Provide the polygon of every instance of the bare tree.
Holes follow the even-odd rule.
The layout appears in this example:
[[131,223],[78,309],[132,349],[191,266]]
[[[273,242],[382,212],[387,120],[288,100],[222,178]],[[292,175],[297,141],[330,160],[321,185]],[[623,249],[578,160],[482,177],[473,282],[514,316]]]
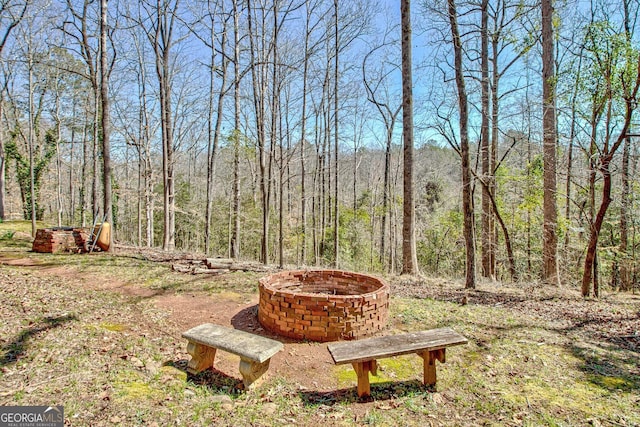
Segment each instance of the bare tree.
[[[92,8],[95,2],[91,0],[81,0],[81,5],[71,0],[66,0],[68,15],[62,25],[62,30],[73,42],[67,45],[68,49],[77,52],[82,59],[86,68],[82,75],[91,83],[92,97],[89,109],[92,116],[92,122],[89,128],[91,139],[91,145],[87,147],[86,140],[83,148],[82,185],[80,189],[81,221],[85,225],[87,211],[91,202],[93,219],[97,217],[99,208],[98,191],[99,171],[98,159],[99,161],[98,151],[99,141],[98,137],[99,119],[99,103],[100,95],[98,61],[98,46],[94,34],[99,33],[99,29],[93,27],[93,25],[99,26],[99,20],[92,19]],[[91,185],[91,199],[87,201],[87,194],[86,184],[88,180]],[[91,181],[87,179],[89,166],[92,174]]]
[[469,289],[476,287],[475,262],[474,217],[472,196],[468,128],[468,104],[463,65],[463,47],[458,27],[456,5],[455,0],[448,0],[448,10],[454,53],[454,65],[455,77],[458,95],[460,144],[459,151],[461,156],[462,170],[462,198],[464,222],[464,230],[466,261],[465,287]]
[[[4,1],[0,3],[0,62],[2,62],[2,55],[7,42],[12,32],[24,17],[31,0],[22,1],[17,0],[15,1]],[[3,133],[0,127],[0,221],[5,219],[5,194],[6,190],[5,177],[6,164]],[[0,91],[0,125],[3,119],[4,87]]]
[[164,206],[163,237],[163,250],[171,250],[175,248],[175,218],[174,129],[172,103],[172,69],[171,64],[174,59],[172,49],[175,43],[174,32],[179,4],[179,0],[158,0],[154,3],[148,0],[140,3],[141,11],[144,11],[144,16],[140,16],[138,24],[145,27],[146,34],[155,54],[155,66],[158,83],[161,119],[162,139],[163,200]]
[[403,255],[402,274],[416,274],[418,270],[415,236],[415,207],[413,193],[413,153],[414,149],[413,134],[413,90],[412,67],[412,50],[411,46],[412,40],[410,0],[401,0],[402,54],[402,78],[403,100],[402,104],[403,114],[403,136],[404,146],[403,150],[404,158],[403,183],[403,229],[402,233],[403,239],[402,251]]
[[395,61],[388,61],[384,58],[377,61],[380,65],[381,70],[371,77],[373,66],[369,64],[370,57],[377,51],[393,45],[398,41],[386,41],[387,33],[384,40],[364,55],[362,63],[362,71],[363,81],[367,94],[367,98],[376,108],[380,114],[385,128],[384,170],[381,219],[380,228],[380,262],[383,268],[387,270],[387,231],[389,210],[391,163],[391,151],[397,118],[403,106],[401,102],[396,105],[391,105],[392,99],[398,97],[391,94],[388,81],[395,71],[399,71],[399,67]]
[[267,50],[264,39],[265,28],[259,41],[259,29],[254,27],[260,22],[264,23],[266,18],[264,9],[262,9],[262,19],[258,19],[254,14],[253,0],[247,0],[247,18],[250,46],[251,72],[253,92],[253,99],[256,127],[256,133],[260,174],[260,189],[262,209],[262,231],[260,261],[266,264],[268,260],[269,234],[269,220],[271,168],[271,153],[267,146],[265,125],[266,105],[266,86],[265,75],[266,71],[264,62],[267,61]]
[[[481,63],[481,127],[480,148],[482,175],[482,180],[488,183],[491,179],[490,135],[490,119],[489,102],[490,98],[489,65],[489,55],[488,14],[489,0],[481,0],[481,27],[480,31],[481,45],[480,59]],[[495,279],[495,265],[494,261],[495,253],[493,238],[495,234],[492,220],[491,201],[491,189],[489,185],[482,187],[481,245],[482,253],[482,277]]]
[[[207,0],[205,9],[197,14],[204,16],[198,20],[197,25],[190,25],[194,34],[209,49],[209,85],[207,123],[207,166],[205,216],[205,253],[209,254],[210,250],[213,185],[216,161],[221,131],[223,115],[223,105],[225,96],[229,89],[226,84],[229,58],[226,52],[228,36],[228,20],[232,17],[224,12],[224,2]],[[220,87],[218,92],[217,101],[215,96],[216,86],[216,78],[218,74],[216,70],[220,71]],[[201,24],[204,28],[203,34],[199,34],[198,28]],[[217,57],[220,56],[219,65]],[[220,34],[220,40],[216,40]],[[217,52],[222,52],[218,56]]]
[[556,119],[555,70],[554,51],[555,47],[553,25],[554,8],[552,0],[541,0],[542,26],[542,38],[543,120],[544,184],[544,194],[543,199],[544,203],[543,244],[543,262],[542,277],[546,282],[558,284],[559,280],[557,265],[557,210],[556,195],[557,189],[556,172],[557,128]]
[[339,62],[340,42],[339,19],[339,0],[334,0],[334,11],[335,15],[334,26],[335,37],[334,44],[335,53],[334,60],[334,77],[333,75],[334,91],[334,131],[333,135],[334,139],[334,172],[335,176],[334,193],[334,220],[333,224],[334,228],[334,260],[333,265],[337,268],[340,262],[339,229],[339,186],[338,182],[339,176],[339,100]]
[[115,232],[113,211],[112,206],[112,187],[110,131],[110,110],[109,87],[110,62],[108,56],[107,47],[108,25],[107,19],[108,7],[108,0],[101,0],[100,5],[100,55],[99,59],[100,71],[101,132],[103,168],[103,211],[105,215],[106,222],[111,225],[111,233],[109,233],[110,243],[108,249],[111,253],[114,249],[113,241]]
[[240,244],[241,240],[240,233],[240,142],[241,135],[240,126],[240,86],[242,75],[240,68],[240,17],[239,0],[233,0],[232,4],[234,44],[233,56],[234,72],[233,92],[234,94],[234,128],[232,137],[233,141],[233,170],[232,193],[232,228],[230,240],[229,250],[231,258],[238,258],[240,255]]

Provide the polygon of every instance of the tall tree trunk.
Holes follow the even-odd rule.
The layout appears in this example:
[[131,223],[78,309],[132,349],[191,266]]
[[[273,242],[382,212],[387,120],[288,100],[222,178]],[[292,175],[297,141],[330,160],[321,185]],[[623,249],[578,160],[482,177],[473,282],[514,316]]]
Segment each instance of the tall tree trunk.
[[335,40],[334,49],[335,47],[334,70],[334,152],[334,161],[335,159],[334,170],[335,181],[334,188],[334,242],[334,260],[333,265],[337,268],[340,262],[339,249],[339,170],[339,96],[338,92],[339,84],[339,29],[338,25],[339,19],[339,0],[334,0],[335,21],[334,22]]
[[108,252],[114,252],[114,247],[113,243],[115,231],[112,204],[112,196],[110,148],[110,104],[108,87],[109,79],[109,74],[107,50],[107,22],[108,0],[101,0],[100,5],[100,86],[101,112],[101,133],[102,147],[103,169],[103,194],[104,210],[106,221],[111,225],[110,242]]
[[92,201],[92,217],[96,222],[99,212],[99,183],[100,179],[99,174],[99,152],[100,142],[99,138],[100,120],[100,88],[96,80],[94,103],[94,111],[92,135]]
[[163,153],[162,157],[164,218],[163,227],[163,250],[173,250],[175,246],[175,194],[173,120],[171,96],[172,88],[172,72],[171,68],[173,40],[173,32],[179,0],[175,0],[172,5],[169,1],[157,0],[154,9],[154,15],[152,19],[152,32],[148,36],[154,48],[156,73],[158,79]]
[[55,110],[54,117],[56,132],[56,197],[57,219],[57,225],[62,227],[62,213],[63,209],[62,196],[62,162],[60,153],[61,133],[60,108],[60,99],[59,88],[55,87]]
[[[215,165],[215,152],[217,147],[214,147],[213,127],[215,79],[215,67],[216,49],[214,41],[215,39],[214,15],[211,11],[211,19],[210,38],[211,42],[210,49],[210,58],[209,81],[207,123],[207,162],[206,185],[205,218],[204,230],[205,234],[205,254],[210,255],[211,217],[214,169]],[[220,109],[217,116],[221,115]]]
[[83,127],[82,146],[81,183],[79,193],[79,201],[81,213],[81,223],[84,228],[87,224],[87,214],[88,208],[87,191],[88,175],[87,171],[89,159],[88,129],[89,123],[88,116],[91,114],[89,105],[89,101],[88,99],[85,108],[85,123]]
[[301,264],[306,266],[306,261],[307,232],[306,228],[307,224],[306,189],[306,172],[305,157],[307,112],[308,72],[310,56],[309,48],[309,44],[311,33],[310,25],[311,11],[308,0],[306,2],[307,9],[306,11],[305,30],[304,53],[302,85],[302,95],[301,128],[301,135],[299,151],[301,192],[300,197],[301,221],[301,232],[300,255]]
[[[2,54],[5,46],[12,32],[22,20],[25,15],[30,2],[28,1],[18,1],[14,4],[8,1],[2,3],[3,12],[9,12],[10,20],[6,25],[4,32],[0,37],[0,63],[3,63]],[[3,120],[3,107],[5,84],[0,89],[0,221],[4,221],[6,218],[5,206],[6,184],[5,180],[6,166],[6,161],[4,143],[4,127],[2,126]],[[15,6],[21,8],[15,13],[11,10]],[[3,20],[7,17],[3,16]]]
[[[4,144],[4,127],[0,125],[0,221],[4,221],[6,219],[5,204],[6,185],[5,180],[6,162]],[[0,89],[0,124],[3,123],[3,115],[4,93],[3,89]]]
[[462,44],[458,28],[456,7],[455,0],[448,0],[448,7],[454,52],[454,61],[456,84],[458,93],[460,138],[460,149],[462,168],[462,199],[464,222],[464,230],[466,261],[465,288],[474,289],[476,285],[475,266],[474,214],[471,183],[471,173],[468,132],[468,105],[463,66],[463,53]]
[[[490,95],[489,75],[488,28],[488,0],[482,0],[481,5],[481,117],[481,134],[480,145],[482,178],[483,182],[489,184],[492,175],[490,155],[490,107],[489,103]],[[494,279],[492,262],[493,258],[494,246],[493,238],[495,234],[492,225],[492,215],[490,185],[482,185],[482,232],[481,237],[482,259],[482,277]]]
[[[629,163],[631,140],[631,135],[628,133],[625,139],[623,148],[621,177],[622,183],[622,188],[620,214],[620,243],[619,247],[620,279],[620,288],[624,291],[630,290],[631,286],[631,280],[629,268],[629,260],[627,252],[628,248],[628,217],[631,207],[630,188]],[[628,41],[631,40],[631,26],[630,6],[631,0],[623,0],[623,13],[625,33]],[[633,132],[637,129],[629,129]]]
[[233,145],[233,160],[232,205],[232,232],[230,244],[230,254],[231,258],[236,259],[240,257],[240,175],[239,171],[240,155],[240,77],[240,37],[238,0],[233,0],[234,32],[234,54],[233,58],[234,68],[234,122]]
[[555,71],[554,51],[555,47],[553,25],[553,17],[554,13],[553,0],[542,0],[541,4],[542,26],[542,57],[543,101],[543,142],[544,176],[543,215],[544,219],[543,230],[543,260],[542,279],[549,283],[559,284],[557,264],[557,213],[556,192],[557,188],[556,177],[556,159],[557,139],[556,116]]
[[35,184],[34,159],[35,155],[34,151],[35,147],[34,112],[34,103],[33,64],[33,57],[31,53],[31,45],[29,42],[28,50],[28,80],[29,102],[28,106],[29,110],[28,114],[29,118],[28,141],[29,155],[30,193],[30,211],[32,231],[32,237],[35,237],[36,233],[36,197]]
[[392,140],[389,135],[393,132],[390,126],[387,130],[387,137],[385,149],[384,171],[383,186],[381,222],[380,225],[380,261],[383,271],[387,271],[389,267],[386,242],[387,242],[387,225],[389,213],[390,172],[391,152],[391,148]]
[[[226,92],[226,82],[228,65],[228,61],[225,54],[222,55],[220,68],[222,73],[220,81],[220,91],[217,99],[216,108],[216,118],[215,123],[212,127],[214,85],[215,65],[215,46],[213,41],[215,36],[214,28],[214,24],[212,21],[211,34],[211,59],[210,82],[210,93],[208,126],[207,177],[207,185],[205,222],[205,253],[210,254],[210,248],[211,221],[212,211],[213,183],[216,168],[215,167],[222,125],[224,99]],[[223,26],[221,45],[221,50],[224,50],[227,42],[226,19]]]
[[269,221],[270,194],[269,169],[270,153],[267,152],[266,142],[265,117],[265,99],[266,95],[265,80],[265,69],[266,65],[259,62],[266,60],[265,56],[265,48],[262,43],[260,47],[260,58],[257,57],[256,34],[253,27],[253,15],[252,0],[247,1],[247,15],[249,35],[251,62],[251,71],[253,91],[253,97],[257,136],[260,187],[262,214],[262,230],[260,256],[260,261],[266,265],[269,260],[269,236],[270,232]]
[[[573,149],[576,136],[577,116],[577,105],[578,85],[574,85],[576,86],[573,93],[571,103],[571,124],[569,140],[567,151],[566,181],[565,192],[565,223],[570,225],[571,217],[571,203],[573,164]],[[568,228],[565,232],[564,246],[565,254],[569,248],[570,240],[570,231]],[[579,64],[578,69],[578,75],[580,77],[581,67]]]
[[620,288],[624,291],[630,290],[631,286],[631,280],[629,268],[629,261],[627,252],[628,248],[628,218],[631,204],[630,193],[629,156],[630,158],[630,136],[627,136],[624,143],[622,161],[622,189],[620,215],[620,241],[619,248],[620,270]]
[[412,34],[411,23],[410,0],[401,0],[402,54],[402,80],[403,102],[403,157],[404,161],[403,172],[403,202],[402,253],[403,257],[402,268],[402,274],[417,274],[418,268],[415,235],[415,206],[413,194],[413,153],[414,149],[413,134],[413,100],[412,59]]
[[[501,74],[498,67],[500,50],[498,32],[496,28],[492,37],[492,72],[491,99],[490,108],[491,106],[491,124],[490,173],[488,177],[489,191],[490,195],[495,199],[497,192],[497,182],[495,178],[496,170],[498,163],[499,127],[499,87]],[[495,225],[493,217],[490,217],[488,228],[493,231],[493,235],[491,239],[492,243],[489,262],[491,277],[496,277],[497,261],[497,253],[498,231]]]
[[[76,126],[71,126],[69,162],[68,181],[69,200],[67,218],[69,224],[74,224],[76,219],[74,210],[76,201],[75,198],[75,184],[74,173],[76,169],[75,160]],[[74,101],[72,114],[75,121],[77,112],[76,107],[78,106]],[[1,122],[1,116],[0,118],[0,124]]]

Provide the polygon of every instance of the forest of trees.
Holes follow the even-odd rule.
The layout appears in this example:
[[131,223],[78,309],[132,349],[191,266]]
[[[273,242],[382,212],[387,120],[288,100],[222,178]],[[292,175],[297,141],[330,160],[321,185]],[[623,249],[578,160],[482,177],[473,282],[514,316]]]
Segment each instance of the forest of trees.
[[624,290],[637,288],[637,218],[639,121],[635,118],[640,77],[640,47],[637,33],[639,1],[465,0],[369,0],[2,0],[0,7],[0,220],[23,219],[55,225],[89,225],[105,216],[113,225],[117,243],[191,251],[285,265],[331,266],[370,272],[409,272],[461,278],[472,288],[478,280],[537,281],[581,287],[583,295],[597,295],[601,286]]

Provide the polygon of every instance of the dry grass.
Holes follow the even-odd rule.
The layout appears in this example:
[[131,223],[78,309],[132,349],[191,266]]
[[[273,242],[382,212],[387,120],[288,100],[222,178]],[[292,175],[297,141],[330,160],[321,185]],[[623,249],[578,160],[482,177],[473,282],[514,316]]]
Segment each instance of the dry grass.
[[[640,323],[640,299],[634,295],[610,295],[600,300],[582,300],[572,289],[560,289],[483,286],[481,290],[467,294],[467,305],[459,304],[464,293],[457,284],[435,279],[392,279],[391,328],[396,332],[450,326],[470,339],[469,345],[452,348],[447,354],[447,363],[439,366],[437,392],[420,386],[421,360],[413,355],[380,361],[382,382],[373,384],[371,401],[358,401],[354,391],[355,377],[349,367],[336,367],[325,372],[300,372],[298,376],[327,375],[335,385],[330,390],[301,387],[297,377],[269,375],[260,387],[246,392],[237,389],[237,380],[211,372],[193,376],[185,374],[186,353],[179,326],[144,293],[123,294],[112,289],[97,289],[92,282],[101,281],[164,293],[202,291],[218,295],[254,295],[257,274],[231,274],[220,280],[171,273],[168,265],[131,257],[29,254],[25,246],[0,241],[0,405],[64,405],[67,423],[75,426],[130,425],[254,425],[263,426],[300,425],[507,425],[519,426],[640,425],[640,355],[638,350]],[[32,257],[34,266],[2,265],[7,261]]]

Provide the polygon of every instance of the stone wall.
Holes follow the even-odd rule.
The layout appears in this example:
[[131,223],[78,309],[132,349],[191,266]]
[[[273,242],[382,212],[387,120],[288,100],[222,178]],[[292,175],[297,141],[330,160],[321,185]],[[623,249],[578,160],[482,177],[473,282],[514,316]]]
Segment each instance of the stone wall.
[[268,330],[291,338],[317,341],[328,341],[356,339],[374,334],[384,328],[388,320],[389,287],[385,282],[372,276],[336,270],[302,270],[281,272],[262,278],[259,282],[260,302],[258,312],[259,322]]

